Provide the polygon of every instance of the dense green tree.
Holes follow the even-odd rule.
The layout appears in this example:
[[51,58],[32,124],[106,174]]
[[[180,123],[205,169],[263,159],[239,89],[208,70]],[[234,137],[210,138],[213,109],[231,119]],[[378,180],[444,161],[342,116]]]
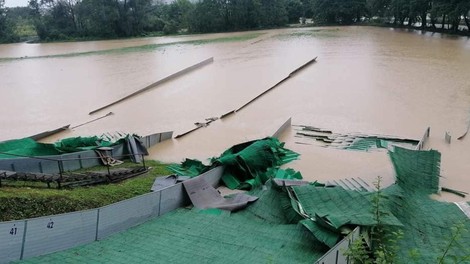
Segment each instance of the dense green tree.
[[427,16],[431,6],[431,0],[411,0],[410,3],[410,16],[413,17],[418,17],[421,22],[421,26],[423,29],[427,27]]
[[119,24],[119,15],[116,3],[108,0],[83,0],[80,4],[78,8],[78,12],[80,17],[80,22],[83,36],[92,36],[100,38],[114,38],[119,36],[116,28]]
[[285,25],[288,23],[288,15],[286,6],[286,2],[283,0],[261,0],[262,7],[259,12],[260,18],[260,24],[264,27],[277,27]]
[[305,16],[305,12],[304,7],[302,1],[298,0],[288,0],[286,5],[288,16],[288,22],[291,23],[299,23],[299,18]]
[[367,9],[369,16],[372,16],[385,17],[389,15],[389,10],[391,2],[391,0],[367,0],[366,3]]
[[34,28],[33,22],[30,15],[30,11],[28,7],[14,7],[8,9],[8,15],[11,25],[14,29],[16,34],[20,37],[25,38],[29,38],[35,36],[36,32]]
[[190,23],[189,27],[190,31],[195,32],[210,32],[225,31],[225,21],[221,3],[219,3],[223,1],[215,0],[203,0],[196,3],[195,6],[190,15]]
[[18,41],[19,39],[16,33],[15,34],[14,26],[9,17],[8,12],[8,11],[4,6],[5,1],[4,0],[0,0],[0,43],[6,43]]
[[261,1],[255,0],[231,0],[230,5],[228,19],[229,23],[226,27],[231,28],[234,30],[253,29],[261,28],[261,22],[260,18],[262,5]]
[[358,22],[362,16],[366,15],[366,0],[313,0],[313,10],[314,20],[318,23],[329,23],[350,24],[354,22]]
[[238,30],[254,29],[259,28],[269,28],[283,26],[288,23],[287,0],[201,0],[195,4],[190,15],[189,29],[193,32],[212,32]]
[[312,18],[316,24],[351,24],[361,21],[365,18],[379,18],[383,21],[390,21],[401,26],[407,25],[412,28],[420,21],[422,29],[447,30],[459,31],[462,25],[470,26],[470,0],[196,0],[176,0],[171,2],[160,0],[30,0],[27,13],[26,8],[8,9],[4,7],[4,0],[0,0],[0,42],[9,42],[19,40],[15,32],[31,30],[30,24],[34,24],[35,31],[41,40],[55,40],[89,38],[110,38],[138,36],[157,31],[170,34],[186,30],[190,32],[219,32],[279,27],[291,23],[298,23],[300,17]]
[[186,29],[189,27],[190,15],[193,8],[193,4],[188,0],[176,0],[171,3],[167,5],[163,4],[158,8],[159,10],[157,17],[163,22],[163,30],[165,34],[175,33],[181,29]]

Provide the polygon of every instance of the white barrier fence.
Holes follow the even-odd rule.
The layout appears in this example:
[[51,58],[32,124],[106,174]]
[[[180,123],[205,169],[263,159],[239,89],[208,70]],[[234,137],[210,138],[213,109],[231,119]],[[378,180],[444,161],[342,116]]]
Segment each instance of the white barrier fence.
[[349,234],[332,248],[324,255],[320,259],[315,262],[315,264],[350,264],[351,262],[344,254],[352,243],[360,236],[360,227],[357,227]]
[[[0,263],[6,263],[64,250],[105,238],[115,233],[120,232],[176,209],[191,204],[182,182],[164,189],[136,197],[96,209],[16,221],[0,222]],[[212,186],[217,186],[223,171],[223,167],[217,167],[199,176],[205,178]]]
[[[13,157],[10,159],[0,159],[0,170],[5,170],[9,171],[35,173],[60,173],[62,168],[63,171],[72,171],[101,165],[100,157],[92,150],[87,151],[83,151],[52,156],[30,157]],[[143,144],[147,149],[165,140],[172,138],[173,132],[165,132],[163,133],[157,133],[140,138]],[[128,152],[123,144],[112,147],[111,156],[120,159]]]

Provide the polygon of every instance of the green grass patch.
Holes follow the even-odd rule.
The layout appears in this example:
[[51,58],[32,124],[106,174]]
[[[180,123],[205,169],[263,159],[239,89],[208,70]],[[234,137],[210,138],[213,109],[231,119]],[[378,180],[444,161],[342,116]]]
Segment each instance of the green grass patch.
[[[95,208],[107,205],[150,192],[150,189],[156,177],[171,174],[167,169],[167,165],[154,161],[146,161],[146,165],[152,167],[149,173],[117,183],[75,188],[73,189],[54,189],[42,188],[20,187],[4,187],[0,188],[0,221],[5,221],[37,217],[70,212]],[[132,167],[131,163],[125,163],[120,167]],[[99,170],[96,168],[91,168],[86,171]],[[103,166],[98,169],[103,170]]]
[[82,56],[98,55],[119,54],[135,52],[150,52],[160,48],[165,47],[176,45],[201,45],[215,43],[233,42],[237,42],[244,41],[256,38],[264,33],[249,33],[237,36],[223,37],[211,39],[206,39],[183,41],[170,43],[158,44],[151,44],[113,49],[93,51],[84,52],[80,52],[61,54],[41,56],[22,57],[8,58],[0,58],[0,61],[8,61],[28,59],[35,59],[58,58],[64,58]]

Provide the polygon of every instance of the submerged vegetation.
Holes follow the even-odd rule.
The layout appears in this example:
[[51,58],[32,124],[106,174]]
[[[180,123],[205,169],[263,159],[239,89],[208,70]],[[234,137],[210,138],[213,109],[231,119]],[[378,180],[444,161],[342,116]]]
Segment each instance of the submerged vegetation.
[[141,52],[152,51],[161,48],[174,45],[199,45],[211,43],[231,42],[248,40],[256,38],[263,33],[247,33],[240,35],[236,36],[213,38],[209,39],[189,40],[158,44],[151,44],[119,48],[103,50],[98,50],[83,52],[76,52],[60,54],[40,56],[23,57],[11,58],[0,58],[0,61],[6,61],[24,59],[33,59],[56,58],[64,58],[81,56],[94,55],[118,54],[134,52]]
[[303,24],[307,22],[314,25],[335,24],[348,25],[358,23],[387,24],[402,27],[417,27],[428,30],[467,34],[470,26],[470,1],[466,0],[447,1],[443,0],[229,0],[201,0],[195,1],[185,0],[163,1],[141,0],[117,0],[113,1],[97,0],[30,0],[28,7],[5,8],[4,0],[0,0],[0,42],[15,42],[35,34],[42,41],[104,39],[162,35],[166,34],[222,32],[282,27],[291,24]]
[[[165,165],[155,161],[146,161],[146,165],[152,167],[149,173],[118,183],[103,185],[99,185],[88,187],[80,187],[73,189],[53,189],[22,186],[19,182],[13,183],[9,183],[11,186],[2,186],[0,193],[0,221],[5,221],[43,216],[96,208],[144,194],[149,192],[156,177],[170,174]],[[129,163],[124,163],[122,166],[126,167],[133,166]],[[86,169],[89,170],[97,170],[97,168]]]

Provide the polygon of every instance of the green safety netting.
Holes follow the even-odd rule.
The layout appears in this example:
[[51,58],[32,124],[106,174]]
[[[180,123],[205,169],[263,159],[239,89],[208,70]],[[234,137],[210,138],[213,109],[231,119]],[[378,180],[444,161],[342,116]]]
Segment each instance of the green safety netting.
[[[358,226],[369,227],[379,224],[374,216],[373,201],[375,193],[346,190],[340,187],[326,188],[309,185],[301,186],[293,187],[294,192],[300,206],[295,210],[300,211],[307,215],[307,219],[301,222],[305,227],[310,230],[316,238],[331,247],[337,243],[344,230],[351,230],[350,226]],[[382,215],[381,224],[387,226],[402,226],[400,222],[392,213]],[[381,203],[382,210],[390,212],[385,203]]]
[[126,137],[113,142],[95,136],[91,137],[75,137],[63,139],[52,144],[38,142],[30,138],[17,139],[0,142],[0,159],[6,159],[15,158],[19,156],[31,157],[32,156],[40,156],[59,155],[61,154],[94,149],[101,147],[109,147],[123,143],[129,135]]
[[[420,192],[417,193],[405,190],[398,185],[394,185],[384,190],[385,192],[396,195],[390,195],[389,204],[392,212],[403,225],[402,229],[404,236],[398,242],[398,258],[403,263],[410,263],[411,254],[416,255],[417,263],[438,263],[437,259],[443,256],[445,250],[448,249],[448,253],[444,263],[454,263],[452,256],[461,257],[468,256],[467,261],[457,262],[460,263],[470,263],[470,226],[470,221],[467,217],[454,203],[442,202],[431,199],[427,194]],[[449,245],[454,234],[452,229],[462,225],[463,229],[458,232],[460,237],[451,245]]]
[[[377,193],[346,190],[338,187],[328,188],[310,185],[294,187],[271,187],[269,179],[264,187],[252,189],[249,193],[260,198],[241,212],[230,213],[218,209],[198,210],[180,209],[102,241],[61,252],[28,260],[27,263],[62,263],[64,259],[74,262],[92,262],[127,263],[131,262],[152,263],[156,261],[176,263],[194,262],[195,258],[201,263],[300,263],[313,262],[321,256],[357,225],[367,227],[377,224],[373,203]],[[414,151],[396,147],[390,154],[397,175],[397,183],[381,191],[380,208],[382,225],[402,229],[405,236],[398,241],[398,257],[402,263],[410,263],[410,252],[418,256],[416,263],[434,263],[448,248],[448,259],[469,255],[470,233],[462,231],[458,243],[448,246],[453,235],[452,227],[461,224],[470,231],[470,222],[455,204],[432,200],[428,195],[437,191],[439,180],[440,153],[433,151]],[[272,167],[266,168],[257,160],[253,165],[246,163],[256,155],[242,153],[246,150],[255,151],[277,152],[265,146],[251,149],[246,142],[243,147],[236,146],[213,161],[216,165],[235,166],[238,170],[262,179],[259,174],[281,175],[296,175],[295,171],[280,172],[274,168],[283,161],[282,154],[277,162],[265,162]],[[197,174],[212,167],[190,159],[185,166],[174,166],[180,173]],[[277,146],[271,142],[266,146]],[[226,163],[219,162],[228,159]]]
[[439,190],[440,164],[441,154],[435,150],[423,151],[411,150],[399,147],[395,147],[394,150],[389,152],[389,155],[392,161],[396,174],[396,182],[404,189],[411,192],[437,193]]
[[[397,184],[384,190],[389,194],[389,204],[393,213],[403,225],[404,238],[399,241],[399,257],[403,260],[410,259],[410,253],[413,251],[420,263],[437,263],[437,258],[443,255],[444,251],[448,249],[447,261],[453,262],[453,256],[459,257],[468,256],[467,260],[459,263],[470,263],[470,221],[462,211],[453,203],[441,202],[431,199],[428,195],[439,192],[440,162],[441,154],[436,150],[424,151],[418,151],[395,147],[394,151],[389,153],[396,172]],[[460,225],[468,231],[461,230],[459,240],[449,247],[450,241],[453,235],[452,229]]]
[[201,162],[202,161],[191,159],[186,159],[180,164],[172,164],[168,166],[168,170],[169,169],[176,174],[182,176],[190,176],[192,177],[197,176],[211,169],[213,167],[205,165]]
[[[18,139],[0,142],[0,159],[6,159],[15,158],[18,156],[39,156],[56,155],[60,153],[53,144],[48,144],[36,142],[35,140],[28,138]],[[11,153],[13,155],[7,155]]]
[[219,166],[225,166],[222,180],[229,189],[249,189],[264,184],[269,178],[280,177],[284,179],[302,179],[301,174],[291,169],[285,170],[278,169],[280,166],[298,158],[299,154],[285,148],[283,143],[279,142],[277,138],[267,138],[263,139],[251,141],[236,145],[227,150],[218,157],[211,159],[211,164],[207,166],[196,160],[187,159],[181,164],[174,164],[169,166],[170,170],[179,175],[192,176],[196,176],[213,168]]
[[381,149],[388,149],[390,145],[397,146],[403,145],[404,146],[413,147],[418,144],[418,141],[406,139],[398,139],[388,138],[382,137],[371,136],[367,137],[360,137],[354,138],[352,142],[344,147],[344,149],[351,150],[365,151]]
[[277,196],[283,192],[268,189],[256,191],[260,198],[246,209],[232,214],[216,209],[202,210],[178,209],[148,222],[112,236],[106,239],[72,249],[27,260],[23,263],[62,263],[66,261],[72,263],[251,263],[313,263],[329,249],[315,240],[305,228],[298,224],[288,224],[282,216]]
[[[438,263],[437,258],[442,257],[447,248],[446,261],[454,261],[454,257],[460,260],[465,256],[467,259],[458,263],[470,263],[470,221],[464,213],[453,203],[442,202],[431,199],[429,194],[436,193],[439,187],[440,153],[436,151],[423,151],[409,150],[395,146],[393,151],[389,154],[396,172],[397,183],[381,190],[380,207],[380,223],[392,230],[402,229],[404,237],[398,241],[398,248],[397,257],[400,263],[411,263],[411,254],[415,256],[415,263]],[[356,226],[369,227],[378,223],[373,215],[375,208],[372,204],[377,196],[377,192],[368,193],[346,190],[337,187],[331,188],[321,188],[308,185],[292,188],[296,196],[291,196],[293,207],[297,212],[302,212],[307,214],[301,222],[317,239],[326,245],[332,247],[343,237],[342,232],[349,230]],[[451,239],[455,233],[452,229],[460,226],[459,237],[450,247]],[[393,242],[385,241],[386,245]],[[395,247],[392,243],[388,247]]]
[[280,188],[276,188],[272,186],[271,181],[266,184],[268,188],[255,188],[247,193],[260,198],[259,199],[243,210],[238,213],[248,218],[257,221],[265,222],[273,224],[296,224],[301,218],[296,213],[290,205],[290,201],[286,193]]
[[74,152],[78,151],[95,149],[98,147],[109,147],[113,145],[118,144],[123,142],[123,140],[119,140],[115,142],[104,140],[96,136],[90,137],[76,137],[68,138],[55,142],[54,145],[59,151],[64,152]]

